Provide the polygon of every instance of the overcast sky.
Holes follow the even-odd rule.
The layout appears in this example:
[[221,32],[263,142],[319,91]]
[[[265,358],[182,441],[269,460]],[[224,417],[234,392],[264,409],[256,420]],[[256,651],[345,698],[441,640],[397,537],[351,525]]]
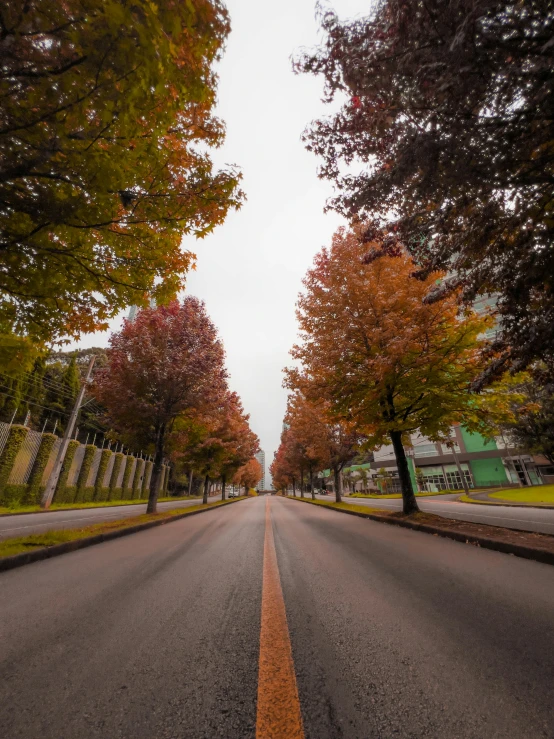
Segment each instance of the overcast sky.
[[[218,115],[227,123],[226,145],[215,154],[215,161],[238,164],[243,172],[243,187],[249,199],[238,213],[232,213],[224,224],[205,240],[184,242],[198,255],[197,270],[188,277],[187,291],[203,299],[225,345],[231,388],[239,393],[266,455],[268,467],[279,442],[287,394],[282,388],[282,368],[291,362],[288,352],[296,337],[295,304],[302,278],[317,251],[330,241],[333,232],[342,221],[336,214],[323,214],[324,203],[332,192],[330,184],[317,180],[317,158],[305,151],[299,137],[308,122],[328,109],[321,102],[322,80],[292,74],[290,56],[301,48],[314,46],[320,36],[315,17],[315,0],[280,0],[279,4],[261,0],[227,0],[233,28],[220,69]],[[367,13],[371,3],[363,0],[337,0],[332,4],[342,18]],[[105,333],[81,340],[80,346],[106,345],[109,337]]]

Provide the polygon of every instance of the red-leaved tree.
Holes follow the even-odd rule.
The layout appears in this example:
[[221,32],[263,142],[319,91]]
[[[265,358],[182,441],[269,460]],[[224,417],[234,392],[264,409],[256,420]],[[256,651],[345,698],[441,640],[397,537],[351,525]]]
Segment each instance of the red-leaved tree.
[[134,321],[126,321],[121,331],[112,336],[108,353],[108,364],[95,377],[95,395],[107,410],[108,421],[127,441],[154,451],[154,462],[149,494],[147,513],[156,512],[159,481],[168,437],[177,418],[184,413],[208,407],[225,393],[227,375],[224,365],[224,351],[214,326],[207,314],[203,302],[189,295],[180,303],[176,301],[168,305],[140,311]]

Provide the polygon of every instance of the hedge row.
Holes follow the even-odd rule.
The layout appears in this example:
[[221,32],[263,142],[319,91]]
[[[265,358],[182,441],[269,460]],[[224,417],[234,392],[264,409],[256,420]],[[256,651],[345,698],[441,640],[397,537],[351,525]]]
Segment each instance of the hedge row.
[[18,425],[12,425],[9,430],[9,434],[0,458],[0,505],[11,505],[11,494],[8,490],[8,480],[18,454],[29,430],[26,427]]
[[[54,496],[54,503],[73,503],[116,500],[143,500],[147,498],[153,462],[125,455],[120,452],[116,453],[107,488],[103,485],[106,472],[113,452],[106,449],[102,450],[98,468],[93,486],[87,486],[97,447],[89,444],[85,449],[76,485],[66,485],[76,452],[80,445],[76,440],[70,440]],[[43,433],[37,454],[32,466],[28,483],[23,485],[8,484],[8,480],[28,432],[26,427],[14,424],[10,429],[8,438],[0,456],[0,507],[15,507],[25,505],[35,505],[39,503],[44,489],[42,484],[44,473],[57,438],[53,433]],[[169,479],[169,469],[165,467],[160,495],[166,492]],[[121,487],[116,487],[124,462],[125,466]]]

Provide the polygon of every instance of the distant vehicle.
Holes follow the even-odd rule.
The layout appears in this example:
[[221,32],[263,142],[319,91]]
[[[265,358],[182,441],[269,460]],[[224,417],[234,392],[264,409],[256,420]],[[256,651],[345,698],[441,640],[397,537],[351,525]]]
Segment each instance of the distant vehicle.
[[232,491],[228,493],[228,498],[234,498],[239,497],[238,493],[233,491]]

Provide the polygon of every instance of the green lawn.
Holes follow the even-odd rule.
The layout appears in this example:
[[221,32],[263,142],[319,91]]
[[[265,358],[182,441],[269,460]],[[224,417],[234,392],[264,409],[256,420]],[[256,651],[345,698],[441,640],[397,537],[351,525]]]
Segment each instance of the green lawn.
[[[134,500],[118,500],[75,503],[52,504],[48,510],[53,511],[58,510],[77,509],[81,509],[142,504],[146,505],[147,499],[136,499]],[[35,512],[40,512],[44,510],[36,504],[32,506],[0,507],[0,514],[9,514],[14,515],[22,513]],[[167,497],[159,498],[158,502],[190,500],[200,498],[203,496],[182,496],[180,497]]]
[[116,521],[96,524],[82,528],[54,531],[50,531],[43,534],[33,534],[23,537],[6,539],[0,542],[0,558],[6,557],[40,548],[49,547],[59,544],[130,527],[139,524],[157,520],[170,519],[176,516],[184,516],[200,510],[231,504],[243,498],[243,497],[230,500],[213,502],[206,505],[201,504],[184,508],[175,509],[156,514],[146,514]]
[[544,485],[527,488],[515,488],[496,491],[488,496],[492,499],[508,500],[514,502],[533,503],[554,504],[554,485]]

